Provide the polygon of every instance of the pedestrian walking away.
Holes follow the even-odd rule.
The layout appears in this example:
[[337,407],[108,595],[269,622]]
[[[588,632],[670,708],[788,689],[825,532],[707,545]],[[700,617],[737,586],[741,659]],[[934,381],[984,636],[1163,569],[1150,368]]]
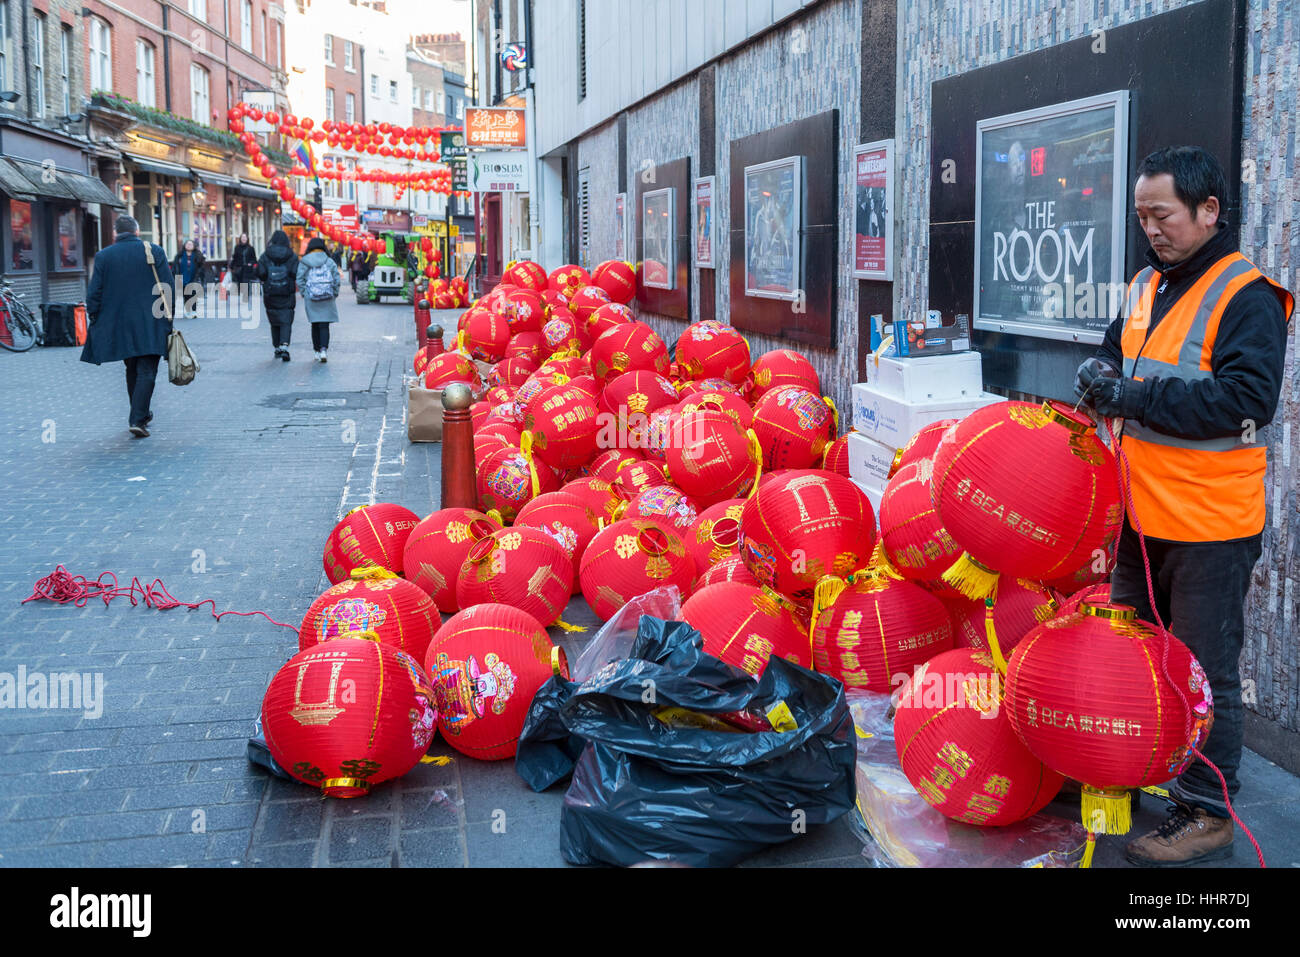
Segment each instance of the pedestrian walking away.
[[237,291],[238,301],[241,307],[247,306],[252,282],[256,282],[258,257],[250,242],[247,234],[241,234],[238,241],[231,254],[230,267],[231,280]]
[[[1239,790],[1244,712],[1239,662],[1244,640],[1244,603],[1261,550],[1265,518],[1266,426],[1275,416],[1281,391],[1293,296],[1239,253],[1235,235],[1222,216],[1228,200],[1227,182],[1217,159],[1197,146],[1156,150],[1140,164],[1134,192],[1137,217],[1151,245],[1144,268],[1130,282],[1124,315],[1112,321],[1100,350],[1078,368],[1076,391],[1100,416],[1123,419],[1122,449],[1131,470],[1131,502],[1111,583],[1111,601],[1134,606],[1143,620],[1154,620],[1144,560],[1133,519],[1145,535],[1156,613],[1203,665],[1213,697],[1214,720],[1201,752],[1222,771],[1230,798]],[[1128,845],[1127,860],[1142,866],[1184,866],[1231,856],[1234,828],[1218,777],[1211,768],[1195,760],[1168,788],[1175,807],[1165,824]]]
[[202,285],[204,273],[205,258],[192,238],[186,241],[182,249],[177,255],[173,265],[173,274],[181,280],[182,286],[183,318],[197,318],[197,302],[202,294]]
[[322,363],[327,362],[327,353],[330,337],[330,324],[337,322],[339,318],[337,300],[341,285],[341,277],[337,266],[329,255],[323,240],[316,236],[309,242],[306,255],[301,260],[297,274],[297,289],[303,295],[305,314],[311,323],[312,341],[316,359]]
[[290,359],[289,346],[296,304],[295,290],[299,260],[292,249],[288,235],[282,230],[276,230],[257,264],[257,276],[263,291],[263,307],[270,325],[275,357],[287,363]]
[[171,325],[169,304],[173,295],[173,275],[161,246],[151,245],[158,278],[150,265],[134,218],[121,215],[115,222],[115,242],[95,255],[86,300],[88,331],[80,361],[101,365],[106,362],[124,361],[130,409],[127,428],[136,439],[150,436],[147,427],[154,417],[150,408],[160,359],[166,352]]

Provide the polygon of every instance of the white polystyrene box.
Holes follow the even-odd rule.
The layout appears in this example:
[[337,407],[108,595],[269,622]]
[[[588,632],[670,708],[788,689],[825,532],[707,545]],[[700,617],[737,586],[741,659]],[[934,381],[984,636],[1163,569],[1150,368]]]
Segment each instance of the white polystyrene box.
[[852,432],[847,435],[846,442],[849,461],[850,477],[856,481],[883,486],[887,482],[897,449],[878,442],[858,432]]
[[980,354],[972,351],[958,353],[911,357],[881,356],[878,360],[868,357],[866,364],[866,383],[879,391],[911,402],[934,401],[949,399],[974,399],[982,394],[982,371]]
[[912,436],[924,426],[946,419],[961,419],[975,410],[1004,400],[1000,396],[984,393],[970,397],[919,402],[909,402],[891,394],[881,392],[864,383],[852,386],[852,423],[857,432],[884,445],[899,448],[903,447]]

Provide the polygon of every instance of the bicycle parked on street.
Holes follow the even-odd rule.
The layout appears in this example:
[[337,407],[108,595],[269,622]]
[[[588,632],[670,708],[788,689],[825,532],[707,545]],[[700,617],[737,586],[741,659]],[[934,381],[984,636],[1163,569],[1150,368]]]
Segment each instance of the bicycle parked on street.
[[0,347],[15,352],[26,352],[36,343],[38,336],[38,327],[34,315],[7,278],[0,278]]

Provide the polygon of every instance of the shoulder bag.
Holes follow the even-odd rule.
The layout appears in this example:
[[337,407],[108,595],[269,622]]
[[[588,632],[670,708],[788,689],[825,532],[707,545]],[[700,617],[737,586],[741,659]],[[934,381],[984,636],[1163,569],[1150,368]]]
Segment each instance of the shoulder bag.
[[[169,382],[182,387],[193,382],[200,366],[184,340],[183,335],[173,327],[169,333],[167,345],[167,359]],[[162,297],[165,313],[169,323],[172,322],[170,301],[167,297],[158,274],[150,242],[143,242],[146,257],[155,278],[155,289]]]

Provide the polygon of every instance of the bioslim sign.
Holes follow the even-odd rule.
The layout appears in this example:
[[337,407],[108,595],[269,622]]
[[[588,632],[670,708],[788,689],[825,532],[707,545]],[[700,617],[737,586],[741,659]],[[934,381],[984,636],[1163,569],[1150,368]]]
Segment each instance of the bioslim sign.
[[471,153],[468,158],[468,188],[472,191],[481,193],[496,192],[531,192],[531,165],[527,152],[491,152]]

